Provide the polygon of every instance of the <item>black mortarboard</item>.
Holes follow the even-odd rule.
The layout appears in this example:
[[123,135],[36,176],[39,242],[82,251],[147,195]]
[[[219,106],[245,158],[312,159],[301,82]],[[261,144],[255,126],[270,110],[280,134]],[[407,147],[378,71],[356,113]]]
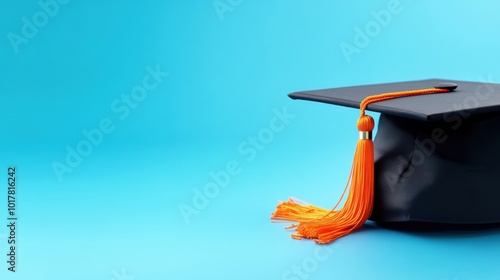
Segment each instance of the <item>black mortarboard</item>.
[[[365,206],[371,208],[362,223],[368,218],[378,222],[425,222],[469,224],[500,223],[500,184],[498,179],[500,152],[498,145],[500,137],[500,84],[429,79],[425,80],[296,92],[289,95],[293,99],[309,100],[350,107],[359,108],[362,101],[386,93],[390,96],[388,100],[380,99],[371,100],[365,109],[381,113],[378,125],[378,131],[373,144],[373,194],[350,194],[359,200],[348,204],[348,213],[336,218],[333,226],[325,226],[331,219],[318,222],[326,216],[337,215],[340,210],[327,210],[292,200],[281,203],[271,218],[299,222],[296,238],[306,237],[314,239],[320,243],[330,242],[360,227],[360,217],[354,224],[345,225],[345,221],[360,213],[351,214],[360,202],[358,196],[373,197],[373,205]],[[356,169],[356,162],[361,158],[357,149],[350,182],[352,192],[353,176],[369,177],[371,170]],[[411,91],[407,96],[400,91]],[[338,229],[338,223],[346,229]]]

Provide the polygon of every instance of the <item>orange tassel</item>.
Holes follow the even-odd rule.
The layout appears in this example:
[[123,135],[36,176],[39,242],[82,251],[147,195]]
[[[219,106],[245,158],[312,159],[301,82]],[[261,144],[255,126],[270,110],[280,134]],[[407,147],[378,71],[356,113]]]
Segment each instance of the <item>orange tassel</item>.
[[[329,243],[361,227],[371,215],[373,206],[374,184],[374,149],[371,134],[375,124],[373,118],[365,114],[366,107],[371,103],[400,97],[446,92],[450,92],[452,90],[440,88],[425,89],[387,93],[369,96],[362,101],[360,105],[361,116],[358,120],[357,125],[360,135],[356,148],[351,173],[342,195],[332,210],[317,207],[296,199],[291,199],[278,205],[276,210],[271,216],[271,220],[282,220],[300,223],[286,227],[288,229],[293,229],[297,232],[291,238],[298,239],[307,238],[321,244]],[[340,210],[336,209],[342,200],[348,189],[347,200]]]

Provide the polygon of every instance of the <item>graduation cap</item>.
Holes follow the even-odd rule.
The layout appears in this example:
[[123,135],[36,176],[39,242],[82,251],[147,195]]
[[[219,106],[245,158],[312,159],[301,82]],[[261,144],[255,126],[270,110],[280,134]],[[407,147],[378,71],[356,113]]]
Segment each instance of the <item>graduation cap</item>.
[[[357,124],[359,135],[350,176],[343,194],[333,209],[320,208],[296,199],[290,199],[279,204],[270,219],[296,222],[286,228],[296,230],[292,237],[297,239],[308,238],[320,243],[329,243],[358,229],[369,219],[378,222],[388,223],[399,222],[422,222],[456,224],[484,224],[500,222],[500,183],[498,179],[500,172],[500,84],[431,79],[425,80],[296,92],[289,95],[292,99],[301,99],[357,108],[361,111]],[[374,121],[364,110],[381,112],[375,141],[371,141],[371,133],[374,127]],[[345,195],[347,196],[343,205],[339,207]]]

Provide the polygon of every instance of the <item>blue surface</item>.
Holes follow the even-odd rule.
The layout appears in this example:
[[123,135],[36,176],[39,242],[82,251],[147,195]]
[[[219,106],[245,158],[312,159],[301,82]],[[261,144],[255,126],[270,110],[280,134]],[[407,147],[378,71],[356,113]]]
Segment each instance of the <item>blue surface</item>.
[[[270,224],[269,216],[278,201],[294,196],[325,207],[333,206],[347,179],[357,135],[355,124],[358,111],[321,104],[288,100],[286,93],[299,90],[431,78],[500,82],[500,49],[498,2],[438,1],[255,1],[233,0],[207,1],[129,1],[42,1],[0,2],[0,72],[1,111],[0,172],[0,225],[7,224],[7,166],[17,166],[17,273],[7,271],[7,226],[0,226],[0,279],[104,279],[108,280],[185,279],[434,279],[438,280],[499,279],[500,231],[405,232],[383,229],[371,225],[328,246],[318,246],[312,242],[292,240],[280,224]],[[204,190],[211,197],[199,198]]]

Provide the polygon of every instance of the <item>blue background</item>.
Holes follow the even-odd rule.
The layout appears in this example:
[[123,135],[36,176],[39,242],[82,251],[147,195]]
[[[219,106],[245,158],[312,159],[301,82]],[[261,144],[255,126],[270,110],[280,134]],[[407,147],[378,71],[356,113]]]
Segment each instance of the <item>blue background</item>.
[[[285,95],[291,91],[430,78],[500,82],[500,49],[498,1],[438,1],[325,1],[282,0],[272,1],[220,0],[218,12],[213,1],[69,1],[61,3],[43,0],[39,3],[52,3],[50,16],[37,1],[0,2],[0,110],[1,114],[0,161],[0,225],[7,224],[7,166],[17,166],[18,273],[7,272],[7,227],[0,226],[0,279],[116,279],[440,279],[499,279],[500,232],[492,230],[412,233],[382,229],[372,225],[323,248],[310,241],[293,241],[280,224],[270,224],[269,217],[278,201],[293,196],[329,208],[335,203],[346,181],[356,141],[356,110],[291,100]],[[125,106],[121,98],[134,92],[149,74],[147,67],[163,72],[159,82],[125,115],[112,104]],[[376,28],[356,53],[344,55],[341,44],[355,45],[356,30],[374,26],[375,14],[389,6],[396,5],[400,10]],[[54,170],[54,162],[65,164],[69,150],[79,147],[87,153],[59,178]],[[110,122],[114,131],[102,134],[89,149],[84,131],[95,131],[103,120]],[[23,36],[24,17],[40,26],[21,43],[11,43],[12,33]],[[194,207],[193,200],[209,185],[210,195],[191,215],[183,216],[180,207]],[[230,164],[235,172],[225,179],[227,187],[214,189],[212,173],[221,175]],[[286,122],[275,122],[277,114],[289,114]],[[253,136],[263,140],[254,146],[250,143]],[[295,266],[303,273],[291,275]]]

